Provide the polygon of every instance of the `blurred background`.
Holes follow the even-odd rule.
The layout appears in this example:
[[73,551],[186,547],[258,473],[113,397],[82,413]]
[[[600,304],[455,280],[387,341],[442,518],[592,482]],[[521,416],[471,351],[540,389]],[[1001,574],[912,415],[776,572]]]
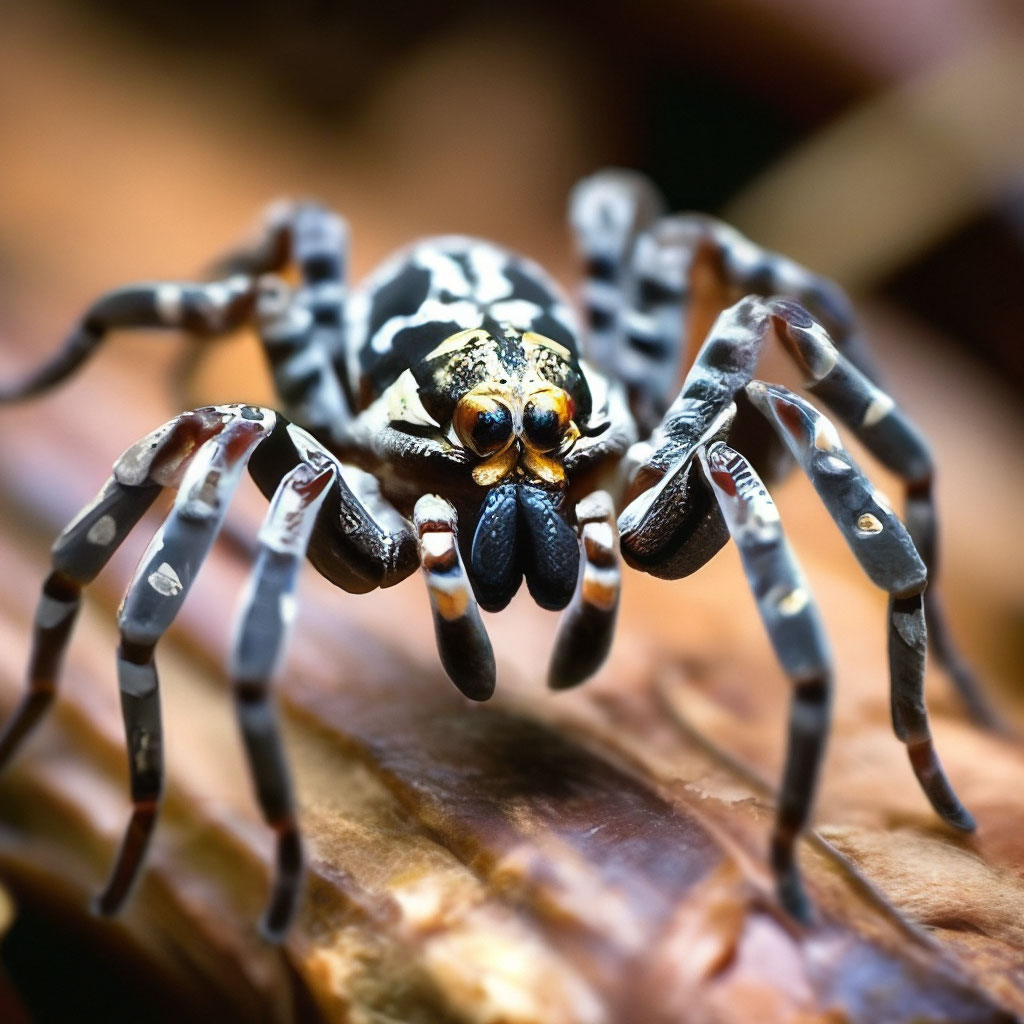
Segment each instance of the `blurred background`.
[[[1024,651],[1024,597],[1018,523],[1024,487],[1021,387],[1024,380],[1024,10],[1016,0],[783,0],[520,2],[498,14],[467,0],[340,2],[69,0],[0,3],[0,374],[13,375],[50,350],[89,300],[111,286],[139,278],[188,278],[252,226],[266,202],[280,195],[318,195],[351,221],[356,276],[411,238],[435,232],[479,233],[527,253],[572,283],[576,268],[563,216],[572,182],[604,164],[638,167],[653,176],[675,209],[716,212],[759,242],[834,277],[862,303],[894,389],[937,442],[945,518],[947,598],[965,645],[1010,716],[1019,715]],[[55,398],[4,414],[0,445],[8,524],[37,543],[95,490],[105,461],[177,409],[167,378],[175,345],[124,335],[84,373],[107,381],[102,401],[79,381]],[[267,400],[267,382],[252,338],[238,337],[213,348],[194,389],[201,400]],[[3,959],[34,1019],[61,1019],[38,963],[40,945],[57,942],[51,926],[28,915],[13,926]],[[30,608],[44,553],[23,572],[10,561],[4,609]],[[667,590],[647,582],[625,612],[627,624],[648,621]],[[793,531],[822,525],[797,499],[786,512]],[[11,648],[12,679],[25,652]],[[823,563],[839,548],[826,540]]]

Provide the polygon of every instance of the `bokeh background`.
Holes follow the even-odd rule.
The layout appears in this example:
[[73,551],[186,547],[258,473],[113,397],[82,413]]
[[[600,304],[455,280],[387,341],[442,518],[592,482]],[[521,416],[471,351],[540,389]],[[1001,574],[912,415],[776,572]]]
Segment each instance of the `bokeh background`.
[[[835,277],[861,302],[893,389],[933,439],[939,459],[947,601],[959,635],[1009,723],[1021,723],[1024,596],[1019,520],[1024,501],[1024,343],[1024,10],[1011,0],[859,0],[723,0],[713,3],[517,3],[500,12],[469,1],[280,2],[0,2],[0,373],[12,376],[51,349],[88,301],[111,286],[140,278],[188,278],[247,230],[270,198],[315,194],[349,218],[357,276],[412,237],[462,231],[492,238],[533,256],[571,283],[576,267],[564,221],[565,198],[574,180],[609,163],[641,168],[663,188],[673,208],[717,212],[759,242]],[[116,453],[178,409],[171,381],[184,341],[124,334],[60,395],[1,413],[0,452],[6,541],[3,584],[5,695],[12,701],[25,653],[25,626],[45,564],[46,539],[92,494]],[[750,724],[759,708],[736,696],[743,675],[774,671],[732,553],[725,553],[701,590],[630,579],[621,640],[608,677],[639,675],[667,651],[681,664],[731,662],[729,685],[707,687]],[[137,1019],[139,993],[103,955],[83,959],[84,925],[17,875],[21,909],[3,947],[13,1014],[59,1020],[69,997],[111,1019]],[[839,660],[883,660],[880,606],[802,483],[794,480],[779,498],[790,532],[806,543]],[[187,390],[194,401],[268,400],[268,385],[253,339],[240,335],[211,348]],[[554,627],[535,610],[518,607],[506,624],[493,623],[500,660],[511,676],[535,677],[544,657],[516,652],[522,629],[538,630],[541,648]],[[207,626],[206,669],[215,676],[230,626],[222,601],[242,571],[221,566],[222,587],[196,596],[215,621],[186,620],[181,643]],[[778,707],[746,739],[772,776],[779,762],[786,687],[772,676],[765,702]],[[342,602],[336,607],[368,631],[407,606],[417,639],[429,633],[422,595],[401,606]],[[839,734],[865,717],[884,732],[885,696],[881,684],[871,698],[838,697]],[[857,799],[826,777],[822,798],[842,821]],[[940,680],[933,687],[940,718],[960,714]],[[865,617],[877,629],[868,642],[849,626]],[[116,713],[111,692],[96,715],[116,723]],[[65,992],[47,984],[55,963],[66,980]],[[111,671],[103,649],[82,657]],[[212,774],[239,780],[235,761]],[[723,741],[737,734],[736,722],[718,725]]]

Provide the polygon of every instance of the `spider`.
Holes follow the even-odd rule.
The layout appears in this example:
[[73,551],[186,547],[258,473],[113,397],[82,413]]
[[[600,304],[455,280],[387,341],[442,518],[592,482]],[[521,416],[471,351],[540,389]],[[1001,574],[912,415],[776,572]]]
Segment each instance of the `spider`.
[[[800,922],[813,916],[794,853],[807,822],[828,727],[832,670],[820,618],[765,484],[798,462],[870,579],[890,594],[888,621],[893,727],[932,806],[949,825],[969,831],[975,824],[949,785],[934,751],[923,696],[927,612],[933,648],[978,718],[988,714],[977,686],[952,644],[934,587],[924,588],[936,561],[931,458],[920,435],[884,390],[845,296],[836,285],[752,243],[719,221],[700,215],[667,215],[654,185],[637,173],[609,169],[581,181],[572,192],[569,215],[585,265],[585,332],[565,294],[540,266],[488,242],[456,236],[419,241],[384,264],[350,295],[346,289],[347,229],[334,213],[311,201],[273,206],[256,241],[223,257],[209,283],[143,283],[113,291],[93,303],[56,356],[0,396],[5,403],[41,392],[74,373],[114,327],[172,328],[208,337],[254,323],[272,372],[279,408],[219,404],[180,414],[123,452],[101,492],[59,535],[36,614],[26,694],[0,740],[0,765],[6,763],[51,703],[82,592],[165,487],[177,491],[172,509],[142,559],[120,607],[117,670],[129,754],[132,812],[111,876],[95,905],[109,915],[121,908],[143,863],[164,786],[156,649],[215,539],[244,468],[269,500],[230,666],[244,743],[261,812],[276,835],[275,873],[262,927],[269,940],[282,939],[301,893],[303,854],[270,686],[292,617],[295,577],[304,558],[344,591],[360,593],[396,584],[420,568],[428,588],[441,663],[466,698],[486,701],[495,687],[495,660],[479,612],[505,608],[523,581],[539,606],[563,612],[548,680],[555,690],[579,684],[598,668],[610,648],[620,592],[620,560],[666,580],[699,570],[732,536],[778,660],[792,683],[787,753],[769,854],[781,905]],[[793,391],[755,378],[760,351],[774,340],[806,377],[806,387],[883,463],[906,481],[906,527],[862,474],[826,416]],[[696,271],[711,276],[724,299],[684,378],[689,335],[696,331],[692,281]]]

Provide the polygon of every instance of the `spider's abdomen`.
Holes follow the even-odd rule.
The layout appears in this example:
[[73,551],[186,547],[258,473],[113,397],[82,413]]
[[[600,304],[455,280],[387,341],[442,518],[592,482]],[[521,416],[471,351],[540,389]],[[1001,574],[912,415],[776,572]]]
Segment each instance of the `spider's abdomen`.
[[406,370],[415,366],[447,338],[459,332],[494,324],[518,334],[532,331],[563,345],[575,358],[578,354],[578,325],[571,306],[555,281],[538,265],[489,242],[460,236],[448,236],[420,241],[384,264],[353,294],[349,305],[350,377],[357,382],[358,406],[364,409]]

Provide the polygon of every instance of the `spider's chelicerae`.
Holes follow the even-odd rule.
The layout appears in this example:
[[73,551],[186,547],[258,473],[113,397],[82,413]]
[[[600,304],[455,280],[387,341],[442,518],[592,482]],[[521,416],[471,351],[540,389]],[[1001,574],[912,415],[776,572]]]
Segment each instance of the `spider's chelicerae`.
[[[883,389],[843,293],[834,285],[703,215],[666,215],[652,184],[634,173],[606,170],[578,184],[569,211],[585,265],[585,331],[558,285],[537,265],[488,242],[458,236],[423,240],[391,259],[350,295],[346,288],[347,229],[337,216],[313,202],[275,206],[257,243],[227,256],[210,283],[149,283],[122,288],[97,300],[53,360],[0,396],[6,402],[42,391],[73,373],[113,327],[163,327],[211,336],[254,322],[272,369],[279,409],[224,404],[183,413],[126,450],[100,494],[59,536],[37,611],[27,693],[0,741],[2,766],[51,703],[81,593],[162,490],[176,489],[175,504],[143,558],[121,605],[117,670],[128,742],[133,812],[113,873],[97,904],[107,914],[120,908],[140,867],[162,797],[163,761],[155,646],[175,616],[216,535],[245,466],[270,501],[231,664],[242,731],[261,809],[277,836],[276,876],[263,930],[278,939],[293,916],[300,889],[302,856],[287,768],[270,695],[270,681],[284,644],[296,575],[304,557],[331,582],[354,593],[394,584],[421,568],[429,591],[441,661],[456,686],[470,699],[486,700],[495,686],[495,660],[477,608],[503,609],[523,582],[543,608],[564,609],[548,678],[556,690],[582,682],[601,665],[611,642],[620,590],[620,559],[652,575],[675,580],[699,569],[733,536],[778,660],[793,683],[788,748],[770,854],[782,904],[797,919],[810,915],[793,850],[808,817],[828,724],[832,672],[820,619],[765,484],[797,460],[869,577],[891,595],[888,620],[893,724],[926,795],[943,819],[960,830],[974,828],[935,756],[923,699],[926,613],[932,645],[978,718],[986,706],[951,643],[928,572],[935,548],[931,458],[919,434]],[[906,527],[890,510],[847,453],[832,423],[809,402],[783,387],[755,379],[759,353],[775,340],[805,375],[807,387],[878,459],[906,481]],[[697,268],[727,299],[682,379],[695,320],[690,284]]]

